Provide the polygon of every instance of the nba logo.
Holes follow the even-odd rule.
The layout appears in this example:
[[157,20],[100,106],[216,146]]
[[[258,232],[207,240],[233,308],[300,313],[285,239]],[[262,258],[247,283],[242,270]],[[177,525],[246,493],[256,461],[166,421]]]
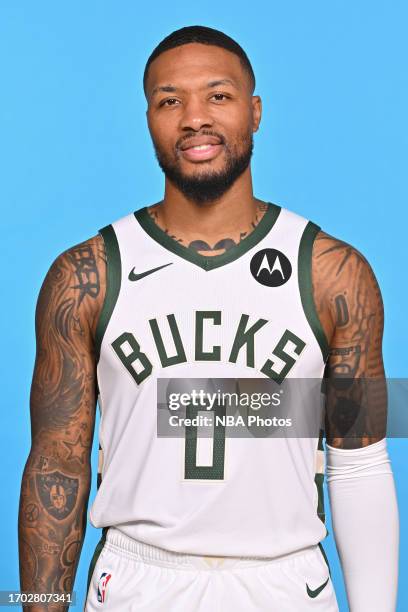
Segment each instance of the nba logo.
[[97,595],[97,600],[102,603],[105,601],[106,595],[106,591],[108,583],[112,575],[106,572],[103,572],[100,577],[98,582]]

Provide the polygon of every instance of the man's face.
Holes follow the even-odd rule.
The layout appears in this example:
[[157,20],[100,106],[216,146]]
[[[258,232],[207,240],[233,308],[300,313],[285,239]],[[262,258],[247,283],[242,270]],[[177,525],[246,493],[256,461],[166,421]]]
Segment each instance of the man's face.
[[148,102],[147,116],[149,128],[159,163],[167,178],[188,197],[198,202],[212,201],[224,194],[249,165],[253,144],[252,133],[258,129],[261,113],[261,103],[258,96],[252,96],[250,77],[236,55],[219,47],[195,43],[191,43],[165,52],[155,59],[150,66],[146,86]]

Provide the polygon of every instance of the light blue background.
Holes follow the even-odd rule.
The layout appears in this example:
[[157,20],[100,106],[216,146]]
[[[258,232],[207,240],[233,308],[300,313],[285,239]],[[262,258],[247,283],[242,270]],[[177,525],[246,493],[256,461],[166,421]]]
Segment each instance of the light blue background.
[[[13,1],[0,3],[0,128],[1,195],[3,229],[1,244],[2,277],[1,356],[3,425],[0,435],[2,453],[0,589],[18,589],[17,514],[21,474],[30,445],[29,392],[34,356],[34,310],[39,287],[52,260],[63,250],[95,234],[100,227],[133,210],[162,198],[163,177],[155,162],[145,122],[141,77],[147,56],[160,39],[176,28],[199,23],[225,30],[243,45],[252,61],[257,77],[257,93],[263,97],[264,113],[260,131],[256,136],[253,170],[256,195],[309,217],[330,233],[356,246],[370,261],[382,288],[385,307],[384,353],[387,376],[407,376],[407,214],[406,210],[407,132],[407,4],[395,1],[288,0],[251,3],[236,1],[178,2],[94,1],[83,2]],[[389,441],[402,518],[408,510],[407,440]],[[78,598],[83,601],[88,565],[100,532],[88,526],[76,582]],[[342,579],[329,523],[330,536],[325,543],[342,612],[347,610]],[[402,522],[399,612],[408,610],[408,584],[402,577],[408,565],[406,522]],[[93,454],[94,479],[97,453]]]

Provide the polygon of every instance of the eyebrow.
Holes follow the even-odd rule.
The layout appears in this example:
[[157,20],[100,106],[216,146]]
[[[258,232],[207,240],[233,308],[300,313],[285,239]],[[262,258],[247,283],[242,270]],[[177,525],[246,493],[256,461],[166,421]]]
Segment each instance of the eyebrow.
[[[166,85],[162,86],[156,86],[152,91],[150,95],[151,99],[155,95],[160,92],[169,93],[173,93],[177,92],[178,88],[172,85]],[[237,85],[230,79],[226,78],[227,79],[219,79],[211,81],[207,83],[207,88],[215,87],[221,85],[231,85],[237,89]]]
[[227,79],[219,79],[212,81],[211,81],[206,85],[210,88],[215,87],[219,85],[223,85],[227,84],[231,85],[236,88],[237,88],[236,82],[235,84],[231,79],[225,78]]

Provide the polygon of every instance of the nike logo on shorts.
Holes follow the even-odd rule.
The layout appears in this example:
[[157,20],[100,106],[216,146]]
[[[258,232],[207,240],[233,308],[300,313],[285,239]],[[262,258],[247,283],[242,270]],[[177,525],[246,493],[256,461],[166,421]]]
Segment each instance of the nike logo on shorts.
[[326,581],[321,585],[318,588],[311,590],[307,584],[306,585],[307,592],[309,596],[309,597],[314,598],[323,590],[328,583],[330,577],[328,577]]

